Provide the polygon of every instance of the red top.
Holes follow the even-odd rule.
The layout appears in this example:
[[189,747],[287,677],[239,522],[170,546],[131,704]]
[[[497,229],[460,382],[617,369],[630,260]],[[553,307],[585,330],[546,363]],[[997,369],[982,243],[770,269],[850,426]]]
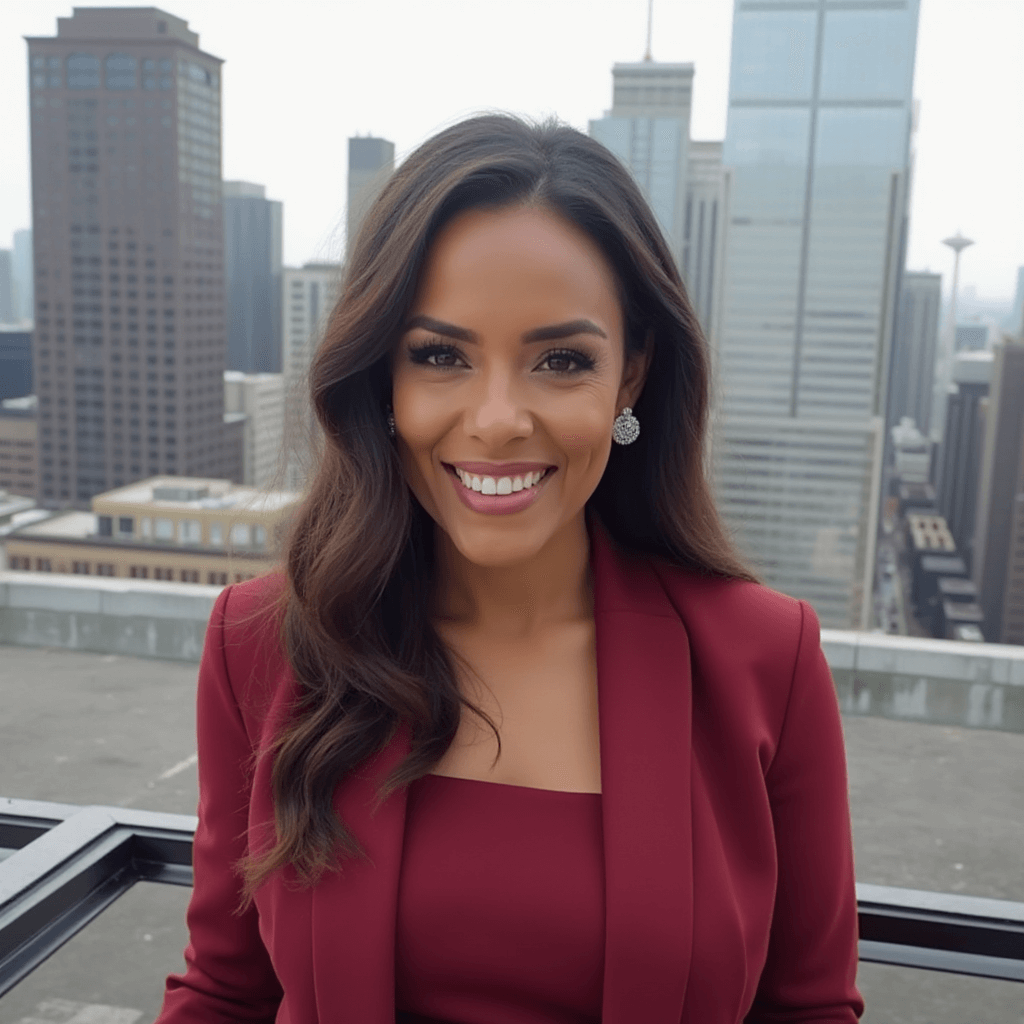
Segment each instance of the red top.
[[398,897],[395,947],[397,1024],[597,1024],[601,1017],[604,946],[605,885],[603,855],[601,794],[563,792],[428,774],[409,787]]

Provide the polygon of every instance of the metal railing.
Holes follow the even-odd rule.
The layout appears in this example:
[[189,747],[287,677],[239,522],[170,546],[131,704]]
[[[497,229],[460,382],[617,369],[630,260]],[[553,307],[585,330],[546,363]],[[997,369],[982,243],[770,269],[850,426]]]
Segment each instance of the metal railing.
[[[191,851],[196,817],[111,807],[70,805],[0,798],[0,851],[9,855],[0,861],[0,996],[10,990],[139,880],[188,886],[192,884]],[[1004,980],[1024,981],[1024,903],[857,883],[860,961]]]

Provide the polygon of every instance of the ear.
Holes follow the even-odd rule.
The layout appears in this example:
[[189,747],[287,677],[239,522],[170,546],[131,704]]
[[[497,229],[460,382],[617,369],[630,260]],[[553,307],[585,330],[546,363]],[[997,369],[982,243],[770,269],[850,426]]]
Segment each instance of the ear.
[[645,337],[644,348],[642,352],[629,352],[623,372],[623,378],[617,398],[616,413],[625,407],[633,408],[642,392],[647,376],[654,352],[653,328],[648,328]]

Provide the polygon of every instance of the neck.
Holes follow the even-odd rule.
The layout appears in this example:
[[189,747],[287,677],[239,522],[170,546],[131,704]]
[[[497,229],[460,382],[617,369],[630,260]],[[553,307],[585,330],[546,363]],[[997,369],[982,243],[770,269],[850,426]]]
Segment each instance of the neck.
[[583,511],[568,523],[534,556],[524,562],[506,566],[481,566],[466,559],[443,530],[435,529],[436,569],[433,604],[439,621],[460,629],[468,629],[500,639],[513,640],[535,635],[550,627],[591,619],[593,615],[593,594],[590,570],[590,543]]

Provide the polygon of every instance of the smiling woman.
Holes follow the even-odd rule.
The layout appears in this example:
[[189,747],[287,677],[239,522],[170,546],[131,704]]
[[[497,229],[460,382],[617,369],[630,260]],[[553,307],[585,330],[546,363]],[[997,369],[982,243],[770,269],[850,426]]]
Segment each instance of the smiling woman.
[[313,483],[290,524],[281,572],[224,589],[212,614],[198,685],[200,803],[186,973],[169,977],[161,1023],[236,1020],[589,1024],[826,1020],[852,1022],[864,1011],[856,986],[857,918],[843,741],[836,697],[811,606],[763,587],[734,551],[717,514],[704,471],[709,387],[708,351],[664,237],[630,174],[602,145],[565,125],[492,114],[461,122],[422,144],[391,177],[365,218],[309,381],[324,445]]

